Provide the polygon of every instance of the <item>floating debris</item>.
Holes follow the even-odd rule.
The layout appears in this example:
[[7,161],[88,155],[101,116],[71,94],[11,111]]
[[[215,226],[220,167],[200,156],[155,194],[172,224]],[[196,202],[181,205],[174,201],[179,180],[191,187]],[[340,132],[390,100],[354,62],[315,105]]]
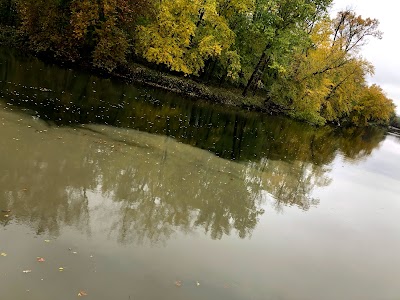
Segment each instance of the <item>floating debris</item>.
[[78,296],[80,297],[87,296],[88,295],[86,291],[81,290],[80,292],[79,290]]
[[50,92],[53,90],[46,88],[41,88],[43,87],[39,88],[40,91],[45,92]]
[[37,261],[40,262],[45,262],[45,259],[41,257],[37,257]]
[[51,242],[49,241],[51,240],[47,239],[45,240],[44,241],[44,242],[49,243]]
[[178,280],[176,281],[175,282],[175,286],[180,287],[182,286],[182,281]]
[[0,256],[5,257],[7,256],[7,253],[2,252],[1,254],[0,252]]
[[2,210],[2,213],[10,213],[12,211],[10,210]]
[[200,286],[200,285],[199,281],[196,281],[196,286]]
[[58,269],[60,272],[64,271],[64,268],[63,267],[59,267]]
[[23,270],[23,273],[31,273],[33,271],[31,270]]

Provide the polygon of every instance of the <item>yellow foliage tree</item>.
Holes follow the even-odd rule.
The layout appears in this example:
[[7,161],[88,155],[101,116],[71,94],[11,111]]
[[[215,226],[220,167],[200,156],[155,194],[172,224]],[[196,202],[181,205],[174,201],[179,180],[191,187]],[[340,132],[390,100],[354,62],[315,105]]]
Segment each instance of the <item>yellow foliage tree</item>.
[[223,52],[229,49],[235,38],[234,34],[228,25],[226,19],[219,15],[217,11],[217,1],[213,0],[162,0],[158,7],[158,13],[156,19],[149,24],[138,27],[137,40],[137,52],[149,61],[158,64],[164,64],[174,71],[197,75],[204,67],[205,61],[210,58],[220,57]]
[[363,37],[370,35],[379,37],[380,33],[377,29],[377,21],[368,19],[365,20],[348,12],[342,12],[334,22],[328,18],[317,23],[311,32],[312,47],[300,52],[295,56],[289,72],[284,79],[284,83],[280,82],[278,88],[289,82],[290,91],[284,104],[289,106],[291,114],[296,117],[320,124],[350,120],[358,124],[366,125],[369,121],[377,123],[387,123],[393,111],[393,107],[377,86],[367,87],[366,76],[373,73],[373,68],[370,63],[358,56],[359,45],[363,43]]
[[388,125],[391,117],[394,115],[395,106],[392,100],[388,99],[383,91],[380,87],[376,85],[372,85],[372,86],[365,88],[362,94],[361,94],[359,102],[354,106],[352,113],[352,122],[357,125],[364,126],[373,123],[381,125]]

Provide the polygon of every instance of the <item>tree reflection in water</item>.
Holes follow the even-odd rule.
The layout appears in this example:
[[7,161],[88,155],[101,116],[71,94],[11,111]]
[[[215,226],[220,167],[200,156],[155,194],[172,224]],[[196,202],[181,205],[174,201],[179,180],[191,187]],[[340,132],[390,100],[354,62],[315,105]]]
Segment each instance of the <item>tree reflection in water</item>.
[[[266,198],[273,199],[275,208],[281,210],[284,206],[293,205],[305,210],[319,202],[311,196],[315,187],[329,185],[329,164],[335,156],[332,152],[343,151],[336,145],[348,145],[339,137],[331,143],[324,142],[324,147],[315,147],[313,155],[320,160],[319,164],[301,159],[289,160],[265,157],[260,160],[235,162],[220,158],[209,152],[180,143],[168,137],[153,135],[132,130],[96,125],[87,125],[78,129],[50,127],[39,121],[32,121],[28,116],[6,111],[2,117],[6,125],[1,127],[2,141],[0,148],[2,154],[0,182],[2,207],[11,207],[16,220],[34,227],[38,234],[47,233],[57,236],[64,226],[73,226],[90,235],[94,227],[101,226],[112,238],[116,237],[121,243],[149,241],[155,243],[166,241],[176,232],[191,233],[200,229],[215,240],[234,233],[243,238],[250,236],[264,210]],[[351,156],[343,152],[349,160],[367,155],[378,145],[381,138],[365,138],[353,139],[359,144],[353,144]],[[287,143],[293,145],[294,137],[286,133]],[[285,148],[285,143],[271,144],[275,150],[280,145]],[[331,146],[331,153],[325,148]]]

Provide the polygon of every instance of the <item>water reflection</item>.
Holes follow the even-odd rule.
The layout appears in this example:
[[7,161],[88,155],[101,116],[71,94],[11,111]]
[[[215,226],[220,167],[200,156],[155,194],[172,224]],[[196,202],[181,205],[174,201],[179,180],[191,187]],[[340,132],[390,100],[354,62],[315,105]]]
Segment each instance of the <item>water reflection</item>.
[[[215,240],[234,233],[243,238],[250,236],[268,203],[281,210],[288,205],[295,205],[305,210],[319,203],[312,196],[313,188],[330,184],[329,167],[312,163],[298,159],[291,161],[264,158],[259,161],[237,163],[219,158],[207,152],[177,142],[171,138],[98,125],[88,125],[74,129],[49,126],[24,114],[20,115],[9,109],[2,111],[1,141],[0,148],[2,155],[0,162],[2,171],[0,176],[1,206],[12,209],[15,221],[31,224],[37,234],[48,233],[58,236],[62,227],[72,226],[89,235],[94,227],[102,227],[107,234],[123,243],[130,242],[164,242],[177,232],[190,233],[200,230]],[[367,153],[372,146],[363,139],[366,146],[359,153]],[[314,157],[321,156],[316,147]],[[4,225],[11,220],[7,218],[2,220]]]
[[220,239],[225,235],[235,234],[241,238],[249,237],[269,204],[281,211],[290,204],[306,211],[319,203],[313,196],[314,188],[330,184],[329,165],[339,153],[350,160],[357,161],[369,155],[385,137],[384,131],[377,129],[349,129],[338,131],[328,128],[319,129],[281,118],[231,111],[197,101],[188,101],[171,94],[137,88],[81,73],[45,66],[39,61],[14,55],[8,51],[0,51],[0,82],[1,108],[0,175],[0,206],[12,210],[11,218],[0,218],[3,225],[13,222],[29,223],[38,234],[48,233],[57,237],[64,227],[71,226],[90,236],[93,230],[101,230],[122,243],[164,242],[177,233],[191,234],[200,231],[214,239]]
[[353,160],[368,155],[384,137],[384,131],[377,129],[351,129],[336,131],[331,128],[319,129],[282,118],[261,116],[255,113],[244,113],[198,101],[189,101],[170,93],[132,86],[74,71],[46,65],[31,57],[25,57],[3,49],[0,53],[0,96],[8,102],[31,109],[35,115],[52,124],[72,126],[82,124],[103,124],[126,128],[131,128],[152,133],[166,135],[184,143],[213,152],[220,157],[233,160],[252,161],[265,158],[291,161],[300,160],[320,165],[330,163],[339,149]]

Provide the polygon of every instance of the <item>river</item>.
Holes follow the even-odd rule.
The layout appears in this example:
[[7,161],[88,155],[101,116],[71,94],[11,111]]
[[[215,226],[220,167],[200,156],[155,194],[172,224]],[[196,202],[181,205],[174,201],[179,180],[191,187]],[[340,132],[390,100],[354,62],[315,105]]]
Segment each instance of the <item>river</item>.
[[377,128],[361,129],[318,128],[279,117],[269,116],[218,106],[199,100],[184,99],[174,94],[142,86],[135,86],[43,63],[37,59],[0,48],[0,299],[63,300],[85,297],[98,300],[193,299],[315,300],[326,299],[394,300],[400,298],[400,137]]

